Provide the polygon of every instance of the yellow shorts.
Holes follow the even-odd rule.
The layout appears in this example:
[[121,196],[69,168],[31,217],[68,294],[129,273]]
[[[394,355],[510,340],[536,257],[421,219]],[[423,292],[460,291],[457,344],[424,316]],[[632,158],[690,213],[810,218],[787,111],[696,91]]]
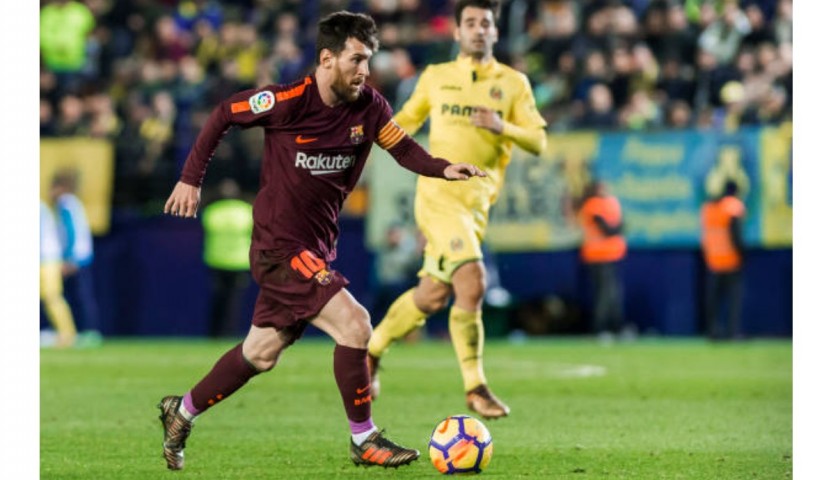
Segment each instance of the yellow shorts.
[[452,283],[452,275],[457,268],[467,262],[482,259],[481,243],[483,239],[486,223],[482,221],[481,214],[476,215],[454,209],[448,212],[433,211],[416,205],[415,214],[419,228],[425,237],[427,242],[424,251],[424,261],[423,266],[418,276],[429,275],[448,284]]

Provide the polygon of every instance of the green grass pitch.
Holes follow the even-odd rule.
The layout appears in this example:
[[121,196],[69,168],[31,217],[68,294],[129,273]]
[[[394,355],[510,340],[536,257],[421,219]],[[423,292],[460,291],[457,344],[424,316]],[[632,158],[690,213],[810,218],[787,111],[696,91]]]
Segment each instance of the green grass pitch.
[[[275,370],[252,379],[248,385],[200,418],[188,442],[184,472],[167,472],[161,453],[162,432],[156,404],[164,394],[181,394],[191,387],[235,341],[171,340],[110,340],[98,349],[61,351],[42,349],[40,373],[40,472],[43,479],[255,479],[436,478],[441,475],[430,465],[426,443],[435,424],[449,414],[467,413],[454,354],[449,343],[433,340],[393,346],[383,361],[382,397],[374,403],[374,421],[396,441],[422,450],[420,460],[399,470],[355,467],[348,457],[349,432],[332,372],[332,343],[306,338],[285,352]],[[792,477],[792,348],[790,340],[711,344],[701,340],[648,340],[605,347],[586,339],[546,339],[514,344],[503,341],[489,341],[485,350],[485,368],[494,391],[513,408],[510,418],[485,422],[494,438],[494,457],[481,477],[504,479],[779,479]]]

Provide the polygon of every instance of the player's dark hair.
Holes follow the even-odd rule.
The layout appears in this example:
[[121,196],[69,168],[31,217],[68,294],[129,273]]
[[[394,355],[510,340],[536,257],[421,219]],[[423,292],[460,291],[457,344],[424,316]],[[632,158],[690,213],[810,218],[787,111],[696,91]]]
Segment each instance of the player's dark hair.
[[460,25],[463,10],[467,7],[473,7],[488,10],[492,11],[494,24],[497,23],[500,15],[500,6],[501,4],[499,0],[458,0],[455,6],[455,13],[456,25]]
[[351,37],[356,39],[374,51],[378,50],[379,43],[377,37],[378,30],[374,21],[369,15],[344,11],[339,11],[328,15],[321,20],[318,25],[318,33],[316,41],[316,55],[320,64],[320,52],[324,49],[330,50],[333,54],[338,55],[344,50],[346,42]]

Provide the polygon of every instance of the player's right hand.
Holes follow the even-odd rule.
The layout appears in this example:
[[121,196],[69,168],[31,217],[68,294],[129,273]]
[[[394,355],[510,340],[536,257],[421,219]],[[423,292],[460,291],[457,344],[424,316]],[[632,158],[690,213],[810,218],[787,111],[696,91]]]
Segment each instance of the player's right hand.
[[455,163],[446,167],[443,173],[447,180],[466,180],[474,176],[482,177],[486,177],[486,173],[482,170],[474,165],[467,163]]
[[498,136],[502,133],[504,124],[500,116],[495,110],[482,106],[474,106],[470,119],[471,123],[476,126],[492,132]]
[[180,217],[196,217],[198,207],[200,200],[200,187],[191,186],[183,182],[179,181],[174,188],[169,198],[166,202],[164,208],[164,213]]

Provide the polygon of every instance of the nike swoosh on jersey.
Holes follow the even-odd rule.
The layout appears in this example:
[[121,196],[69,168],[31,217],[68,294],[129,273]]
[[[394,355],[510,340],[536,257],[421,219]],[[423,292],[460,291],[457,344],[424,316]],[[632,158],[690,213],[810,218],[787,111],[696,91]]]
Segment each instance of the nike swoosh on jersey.
[[317,137],[309,138],[305,138],[301,135],[297,135],[296,139],[295,137],[295,142],[298,144],[304,144],[313,142],[318,140],[318,138]]

